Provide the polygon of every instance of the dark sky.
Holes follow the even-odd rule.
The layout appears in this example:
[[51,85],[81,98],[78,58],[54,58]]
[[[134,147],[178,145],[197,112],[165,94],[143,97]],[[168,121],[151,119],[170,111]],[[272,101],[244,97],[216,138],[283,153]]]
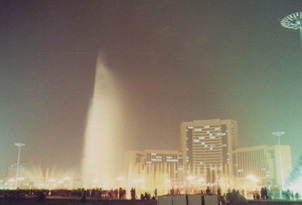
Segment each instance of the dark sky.
[[125,126],[121,128],[127,141],[125,149],[149,148],[164,149],[179,149],[179,124],[184,121],[203,120],[217,118],[237,120],[239,124],[239,138],[241,146],[268,144],[272,145],[278,142],[270,133],[280,130],[287,132],[281,143],[291,145],[294,163],[301,152],[302,136],[302,52],[298,32],[282,28],[279,22],[283,17],[293,12],[302,11],[302,0],[207,0],[183,1],[167,0],[161,1],[131,0],[85,0],[79,1],[58,0],[48,1],[8,0],[0,2],[0,176],[5,176],[7,167],[16,161],[17,149],[14,142],[23,142],[27,145],[22,148],[21,161],[43,166],[43,168],[56,166],[60,170],[72,169],[79,170],[81,161],[85,123],[90,99],[93,90],[95,66],[98,51],[102,52],[107,65],[119,83],[124,111],[121,115],[125,118]]

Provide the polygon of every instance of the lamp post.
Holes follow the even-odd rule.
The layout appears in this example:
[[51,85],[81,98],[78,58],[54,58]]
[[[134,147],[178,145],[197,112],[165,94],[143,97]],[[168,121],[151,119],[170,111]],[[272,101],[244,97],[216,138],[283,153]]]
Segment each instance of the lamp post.
[[15,144],[18,148],[18,156],[17,161],[16,174],[15,187],[17,190],[18,185],[19,171],[20,157],[21,147],[25,145],[24,143],[15,143]]
[[[282,157],[281,148],[280,137],[285,134],[285,132],[279,131],[278,132],[274,132],[271,134],[278,137],[279,153],[280,166],[281,176],[281,191],[284,187],[284,179],[283,170]],[[280,190],[280,196],[282,199],[282,195]]]
[[294,30],[298,30],[300,31],[301,47],[302,45],[302,12],[295,12],[297,13],[293,13],[283,18],[280,23],[285,28]]

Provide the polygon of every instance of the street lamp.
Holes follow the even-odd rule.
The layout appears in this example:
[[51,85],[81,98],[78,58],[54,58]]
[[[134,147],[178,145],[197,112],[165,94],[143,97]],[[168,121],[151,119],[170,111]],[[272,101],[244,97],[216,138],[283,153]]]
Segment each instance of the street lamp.
[[17,161],[16,174],[15,187],[17,190],[18,185],[19,171],[20,157],[21,147],[25,145],[24,143],[15,143],[15,144],[18,148],[18,156]]
[[301,45],[302,47],[302,12],[295,12],[297,13],[293,13],[283,18],[280,23],[285,28],[294,30],[298,30],[300,31]]
[[[279,153],[280,164],[281,178],[281,190],[283,190],[284,186],[284,181],[283,170],[282,157],[281,148],[280,137],[285,134],[285,132],[279,131],[278,132],[274,132],[271,134],[278,137]],[[280,190],[280,195],[282,199],[282,195]]]

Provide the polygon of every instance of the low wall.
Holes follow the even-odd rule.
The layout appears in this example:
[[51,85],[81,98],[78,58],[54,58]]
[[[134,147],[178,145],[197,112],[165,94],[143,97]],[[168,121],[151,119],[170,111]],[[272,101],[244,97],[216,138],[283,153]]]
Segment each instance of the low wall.
[[250,200],[252,201],[248,201],[248,205],[302,205],[302,203],[300,200],[299,202],[295,201],[264,201],[254,200]]
[[132,201],[134,200],[99,200],[101,201],[88,200],[84,203],[82,202],[78,199],[46,199],[46,200],[42,202],[38,202],[33,199],[23,199],[19,201],[0,198],[0,205],[70,205],[79,204],[88,205],[98,205],[96,204],[103,205],[157,205],[157,201],[155,200],[144,201],[138,200]]
[[206,195],[197,194],[193,195],[171,195],[159,196],[158,199],[158,205],[217,205],[218,203],[218,199],[217,195]]

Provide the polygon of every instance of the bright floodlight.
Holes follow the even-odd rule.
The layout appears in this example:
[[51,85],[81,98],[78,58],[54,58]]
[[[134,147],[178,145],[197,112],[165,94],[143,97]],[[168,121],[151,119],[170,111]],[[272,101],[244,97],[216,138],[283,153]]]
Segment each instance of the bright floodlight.
[[298,12],[291,14],[283,18],[280,22],[283,27],[294,30],[300,30],[301,46],[302,44],[302,12]]
[[16,146],[20,147],[26,145],[23,143],[15,143]]
[[278,136],[281,136],[285,134],[285,132],[279,131],[277,132],[273,132],[272,135],[280,137]]

